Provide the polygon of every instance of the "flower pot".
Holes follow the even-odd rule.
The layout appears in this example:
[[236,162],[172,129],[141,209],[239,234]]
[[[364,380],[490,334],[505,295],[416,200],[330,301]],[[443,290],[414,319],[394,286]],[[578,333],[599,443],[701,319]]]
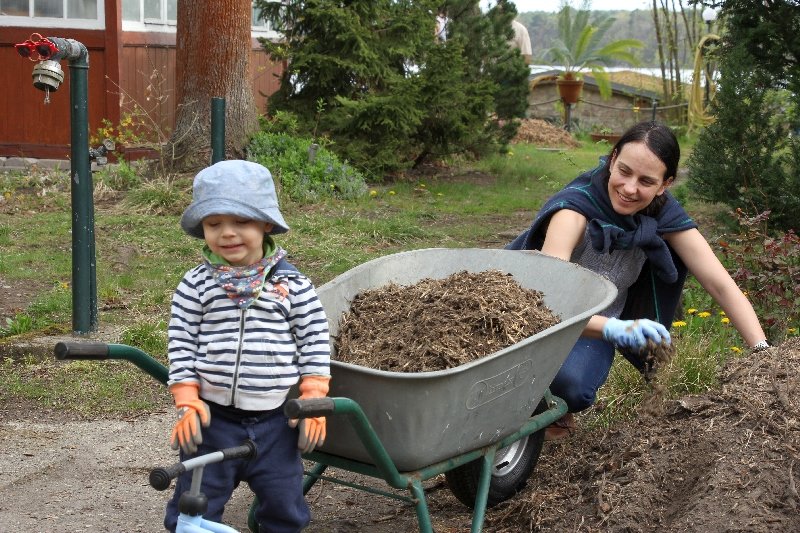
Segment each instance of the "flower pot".
[[557,86],[562,102],[566,104],[574,104],[578,102],[583,84],[583,80],[579,79],[564,79],[560,78],[556,80]]

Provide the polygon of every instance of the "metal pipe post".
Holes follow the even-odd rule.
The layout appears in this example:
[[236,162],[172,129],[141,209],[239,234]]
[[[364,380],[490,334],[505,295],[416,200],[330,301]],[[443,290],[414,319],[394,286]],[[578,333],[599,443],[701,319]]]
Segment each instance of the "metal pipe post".
[[211,100],[211,139],[212,157],[211,164],[214,164],[225,159],[225,98],[213,97]]
[[98,324],[94,222],[93,189],[90,160],[88,112],[88,74],[89,62],[88,51],[83,44],[71,39],[52,37],[48,38],[57,46],[58,51],[53,60],[69,59],[70,76],[71,132],[71,161],[72,243],[72,285],[73,331],[80,334],[85,334],[96,330]]

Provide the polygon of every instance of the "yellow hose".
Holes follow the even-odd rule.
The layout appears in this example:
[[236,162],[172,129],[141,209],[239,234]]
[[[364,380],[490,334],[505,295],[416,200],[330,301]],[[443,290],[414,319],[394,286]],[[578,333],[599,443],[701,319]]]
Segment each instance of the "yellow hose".
[[[704,92],[701,83],[702,72],[705,65],[704,57],[704,53],[707,43],[720,40],[720,36],[713,34],[707,34],[702,38],[698,44],[695,56],[693,79],[689,95],[688,110],[688,118],[690,130],[704,126],[710,123],[714,120],[713,116],[709,114],[704,101]],[[713,99],[716,88],[714,81],[710,79],[706,81],[709,85],[709,102]]]

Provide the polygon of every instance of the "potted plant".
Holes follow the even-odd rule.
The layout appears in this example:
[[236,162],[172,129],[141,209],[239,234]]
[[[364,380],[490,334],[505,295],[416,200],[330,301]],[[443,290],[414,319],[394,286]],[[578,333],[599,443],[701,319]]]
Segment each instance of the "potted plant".
[[607,100],[611,94],[611,89],[606,68],[616,61],[624,61],[634,65],[639,63],[631,50],[642,47],[641,41],[634,39],[621,39],[600,45],[615,19],[604,15],[594,24],[589,23],[590,11],[583,9],[577,10],[565,5],[558,14],[558,27],[559,37],[551,48],[545,51],[545,58],[551,60],[555,64],[563,66],[563,71],[558,77],[556,81],[562,101],[566,104],[577,103],[583,83],[582,72],[589,70],[596,80],[602,97]]

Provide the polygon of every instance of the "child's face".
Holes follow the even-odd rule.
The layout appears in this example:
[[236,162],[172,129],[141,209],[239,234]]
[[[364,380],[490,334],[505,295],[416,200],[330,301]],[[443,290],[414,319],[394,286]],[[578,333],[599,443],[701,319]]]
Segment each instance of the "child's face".
[[212,215],[203,219],[204,238],[212,252],[228,261],[232,266],[245,266],[253,264],[262,259],[264,234],[272,230],[272,224],[232,215]]

